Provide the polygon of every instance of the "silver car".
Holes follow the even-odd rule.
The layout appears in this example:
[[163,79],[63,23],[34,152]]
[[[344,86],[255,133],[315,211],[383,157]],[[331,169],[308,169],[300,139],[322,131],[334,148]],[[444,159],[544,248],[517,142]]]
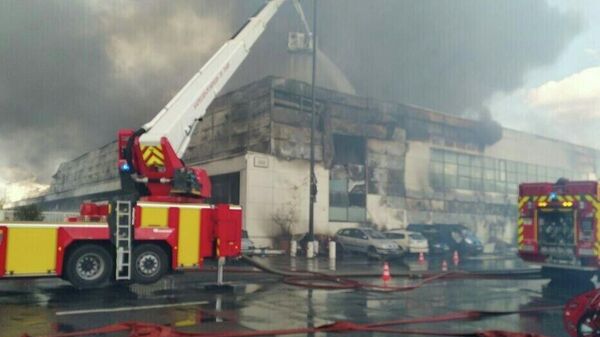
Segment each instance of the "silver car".
[[401,256],[403,253],[402,249],[392,240],[388,239],[379,231],[369,228],[346,228],[338,231],[335,236],[335,240],[337,245],[338,253],[342,254],[348,252],[352,252],[364,254],[371,258],[375,258]]

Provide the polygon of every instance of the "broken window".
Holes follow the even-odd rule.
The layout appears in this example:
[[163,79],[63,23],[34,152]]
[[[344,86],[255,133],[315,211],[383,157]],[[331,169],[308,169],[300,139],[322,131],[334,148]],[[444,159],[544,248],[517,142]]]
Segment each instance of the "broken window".
[[220,203],[240,205],[240,172],[233,173],[218,175],[211,176],[210,178],[212,186],[212,197],[210,198],[210,202],[215,204]]
[[330,180],[329,187],[330,191],[329,200],[329,217],[331,221],[344,221],[363,222],[366,218],[366,173],[365,169],[366,153],[366,143],[364,137],[341,135],[333,135],[334,151],[333,164],[330,170]]
[[333,135],[334,149],[334,153],[333,164],[358,164],[364,166],[365,160],[365,148],[366,146],[364,137],[343,135]]

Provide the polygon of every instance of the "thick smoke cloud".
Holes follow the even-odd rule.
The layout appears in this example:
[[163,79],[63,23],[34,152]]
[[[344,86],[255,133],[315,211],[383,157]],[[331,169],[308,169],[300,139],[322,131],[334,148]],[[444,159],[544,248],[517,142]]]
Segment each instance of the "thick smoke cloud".
[[[158,1],[131,2],[73,1],[1,2],[0,7],[0,154],[0,167],[33,172],[43,181],[47,182],[59,163],[113,140],[119,128],[139,126],[151,118],[263,1],[259,0],[219,1],[180,1],[173,3]],[[528,70],[552,62],[581,28],[580,19],[555,10],[542,1],[478,1],[320,0],[319,26],[321,50],[345,75],[359,95],[409,103],[458,114],[481,110],[482,102],[497,91],[509,91],[518,88]],[[287,4],[277,16],[231,83],[228,89],[270,75],[297,76],[298,69],[291,70],[290,55],[286,52],[288,31],[302,31],[302,26],[292,6]],[[338,70],[322,69],[329,76],[343,76]],[[310,1],[303,1],[307,16],[311,19]],[[331,87],[340,81],[319,79]]]

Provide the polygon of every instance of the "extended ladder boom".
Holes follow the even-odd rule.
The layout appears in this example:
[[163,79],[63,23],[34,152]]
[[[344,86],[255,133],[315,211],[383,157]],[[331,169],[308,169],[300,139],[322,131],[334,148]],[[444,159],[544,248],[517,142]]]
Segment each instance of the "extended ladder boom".
[[160,144],[161,138],[166,137],[177,154],[181,158],[186,150],[198,120],[204,116],[208,107],[245,59],[250,49],[262,34],[267,24],[285,0],[270,0],[227,42],[221,48],[155,117],[142,127],[146,131],[140,138],[140,144],[144,146],[155,146]]

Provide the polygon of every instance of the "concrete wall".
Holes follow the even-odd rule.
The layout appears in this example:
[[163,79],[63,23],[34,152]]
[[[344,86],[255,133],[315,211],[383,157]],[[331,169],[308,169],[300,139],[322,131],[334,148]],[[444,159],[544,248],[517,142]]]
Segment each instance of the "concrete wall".
[[[276,217],[293,219],[293,224],[290,229],[293,234],[306,233],[308,229],[309,179],[309,163],[304,160],[284,160],[268,154],[249,152],[244,155],[208,163],[203,166],[210,175],[240,172],[240,203],[243,207],[244,227],[258,246],[268,246],[274,244],[273,238],[280,236],[282,228],[276,223]],[[328,173],[321,165],[317,165],[316,170],[318,194],[315,209],[315,232],[320,233],[326,233],[330,231],[328,223]]]

